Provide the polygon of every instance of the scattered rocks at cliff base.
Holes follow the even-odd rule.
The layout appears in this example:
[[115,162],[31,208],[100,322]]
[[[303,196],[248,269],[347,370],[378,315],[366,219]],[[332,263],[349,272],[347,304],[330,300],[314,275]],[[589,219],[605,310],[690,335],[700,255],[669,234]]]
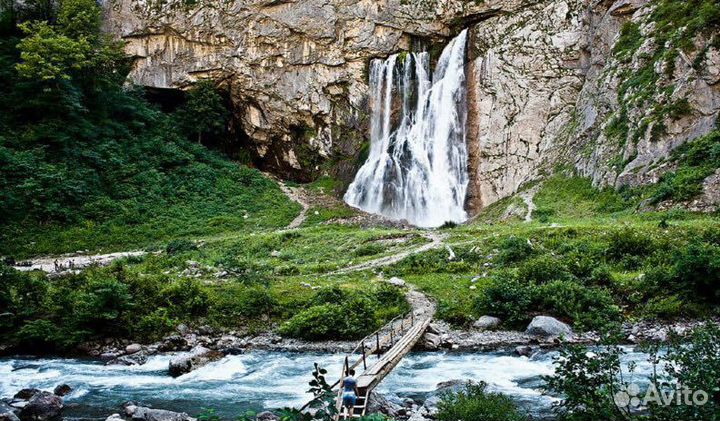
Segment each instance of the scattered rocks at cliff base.
[[41,421],[56,420],[62,418],[62,411],[64,406],[62,398],[50,392],[41,391],[35,394],[21,410],[19,416],[22,421]]
[[570,338],[573,334],[572,329],[566,324],[552,317],[546,316],[535,316],[524,332],[529,335],[545,337],[559,337]]
[[171,360],[169,364],[169,373],[174,377],[180,376],[205,365],[211,362],[216,361],[222,358],[223,354],[220,352],[209,349],[202,346],[197,346],[191,351],[189,355],[184,355]]

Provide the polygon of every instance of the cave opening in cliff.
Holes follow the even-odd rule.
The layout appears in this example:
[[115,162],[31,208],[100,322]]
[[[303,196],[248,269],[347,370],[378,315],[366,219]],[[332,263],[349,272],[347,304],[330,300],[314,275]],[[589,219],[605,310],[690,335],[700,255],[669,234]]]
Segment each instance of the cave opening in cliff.
[[[222,129],[211,133],[203,133],[201,143],[205,147],[219,152],[233,160],[247,164],[253,164],[253,157],[251,151],[251,140],[242,127],[233,104],[227,91],[218,88],[217,92],[221,98],[222,106],[228,115]],[[165,113],[172,114],[180,112],[188,100],[188,92],[181,89],[149,87],[144,87],[145,98]]]

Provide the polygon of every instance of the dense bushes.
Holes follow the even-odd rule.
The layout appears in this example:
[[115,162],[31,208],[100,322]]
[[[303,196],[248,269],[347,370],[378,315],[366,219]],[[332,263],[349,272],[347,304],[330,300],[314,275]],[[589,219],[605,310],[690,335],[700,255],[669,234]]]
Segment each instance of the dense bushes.
[[714,173],[720,166],[720,130],[715,130],[707,135],[694,140],[676,149],[671,158],[677,162],[678,168],[663,175],[654,190],[652,198],[654,202],[671,199],[678,201],[686,201],[692,199],[702,193],[704,179]]
[[620,319],[620,310],[608,292],[604,289],[584,286],[572,280],[554,280],[540,284],[519,280],[505,273],[505,276],[495,276],[476,298],[475,307],[477,314],[485,314],[500,317],[508,327],[523,328],[535,314],[549,314],[573,322],[577,329],[598,329]]
[[520,421],[529,419],[516,406],[510,398],[504,395],[487,391],[485,383],[474,384],[470,382],[465,388],[457,392],[453,392],[443,395],[438,405],[437,419],[441,421]]
[[107,268],[91,268],[79,274],[62,276],[48,280],[43,274],[19,272],[5,266],[0,266],[0,301],[4,314],[0,318],[0,340],[9,344],[16,344],[23,348],[37,347],[47,351],[63,351],[89,339],[107,337],[131,337],[141,340],[155,339],[168,332],[179,323],[210,323],[220,327],[233,327],[243,325],[250,321],[265,319],[279,312],[278,304],[267,289],[261,286],[248,286],[232,282],[215,287],[191,278],[171,279],[164,275],[143,275],[118,262]]
[[377,329],[385,320],[408,310],[408,305],[401,290],[388,284],[379,284],[368,292],[363,292],[340,288],[336,286],[320,289],[312,300],[312,305],[301,311],[285,323],[280,330],[282,334],[294,337],[312,340],[329,339],[357,339]]

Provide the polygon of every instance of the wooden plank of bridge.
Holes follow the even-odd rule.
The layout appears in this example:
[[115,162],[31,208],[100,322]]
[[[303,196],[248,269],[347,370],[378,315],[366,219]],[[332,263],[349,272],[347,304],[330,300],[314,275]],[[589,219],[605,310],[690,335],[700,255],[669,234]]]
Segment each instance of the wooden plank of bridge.
[[[360,395],[351,413],[348,413],[347,408],[339,408],[339,412],[335,419],[359,418],[366,415],[367,407],[371,391],[392,371],[407,353],[409,353],[417,342],[423,335],[431,321],[435,311],[432,311],[427,314],[419,314],[420,319],[411,318],[413,324],[409,328],[405,333],[402,323],[398,330],[391,325],[390,333],[383,338],[383,343],[386,338],[392,338],[396,333],[402,335],[398,341],[392,344],[391,348],[371,366],[363,371],[358,377],[358,387]],[[379,348],[381,342],[378,339],[378,344],[375,348]],[[359,365],[359,361],[354,365]],[[340,399],[340,391],[338,397]]]
[[412,326],[392,348],[387,352],[374,364],[362,373],[358,378],[358,387],[371,390],[384,379],[411,350],[424,333],[430,323],[432,317],[430,316]]

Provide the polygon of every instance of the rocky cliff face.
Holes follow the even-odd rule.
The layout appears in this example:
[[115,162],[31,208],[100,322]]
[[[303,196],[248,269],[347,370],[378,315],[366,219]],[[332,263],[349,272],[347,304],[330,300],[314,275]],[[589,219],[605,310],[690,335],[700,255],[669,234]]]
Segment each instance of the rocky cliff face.
[[[716,34],[678,30],[687,37],[666,36],[653,11],[659,1],[627,0],[241,0],[222,2],[200,0],[106,0],[107,28],[125,41],[135,63],[131,76],[138,84],[162,88],[185,88],[200,78],[213,78],[230,90],[236,118],[263,166],[285,176],[307,181],[326,170],[349,181],[353,176],[368,134],[367,71],[369,60],[424,44],[433,49],[467,26],[472,30],[468,51],[468,139],[471,181],[468,205],[471,212],[516,192],[523,184],[540,178],[559,164],[569,164],[598,184],[615,186],[652,182],[673,165],[664,161],[673,148],[713,129],[720,109],[720,55]],[[676,48],[689,38],[693,48]]]
[[715,128],[720,108],[720,58],[717,45],[718,34],[688,33],[679,22],[669,24],[693,43],[691,55],[679,48],[681,36],[664,37],[653,13],[659,2],[643,0],[555,0],[542,2],[476,24],[473,28],[473,47],[470,51],[470,139],[472,186],[469,207],[477,209],[515,192],[524,183],[538,179],[559,164],[569,164],[581,174],[592,178],[596,185],[622,186],[655,183],[661,174],[673,165],[665,160],[674,148]]
[[510,7],[517,7],[524,1],[490,1],[478,5],[461,1],[402,2],[398,0],[241,0],[222,2],[199,0],[106,0],[107,29],[127,42],[126,51],[136,59],[131,77],[138,84],[160,88],[184,88],[201,78],[211,78],[223,82],[229,90],[235,107],[235,114],[261,162],[281,175],[302,179],[312,178],[325,166],[334,166],[337,174],[352,177],[358,154],[367,134],[367,67],[370,59],[409,49],[414,42],[441,42],[452,34],[451,24],[462,24],[463,19],[474,20]]

